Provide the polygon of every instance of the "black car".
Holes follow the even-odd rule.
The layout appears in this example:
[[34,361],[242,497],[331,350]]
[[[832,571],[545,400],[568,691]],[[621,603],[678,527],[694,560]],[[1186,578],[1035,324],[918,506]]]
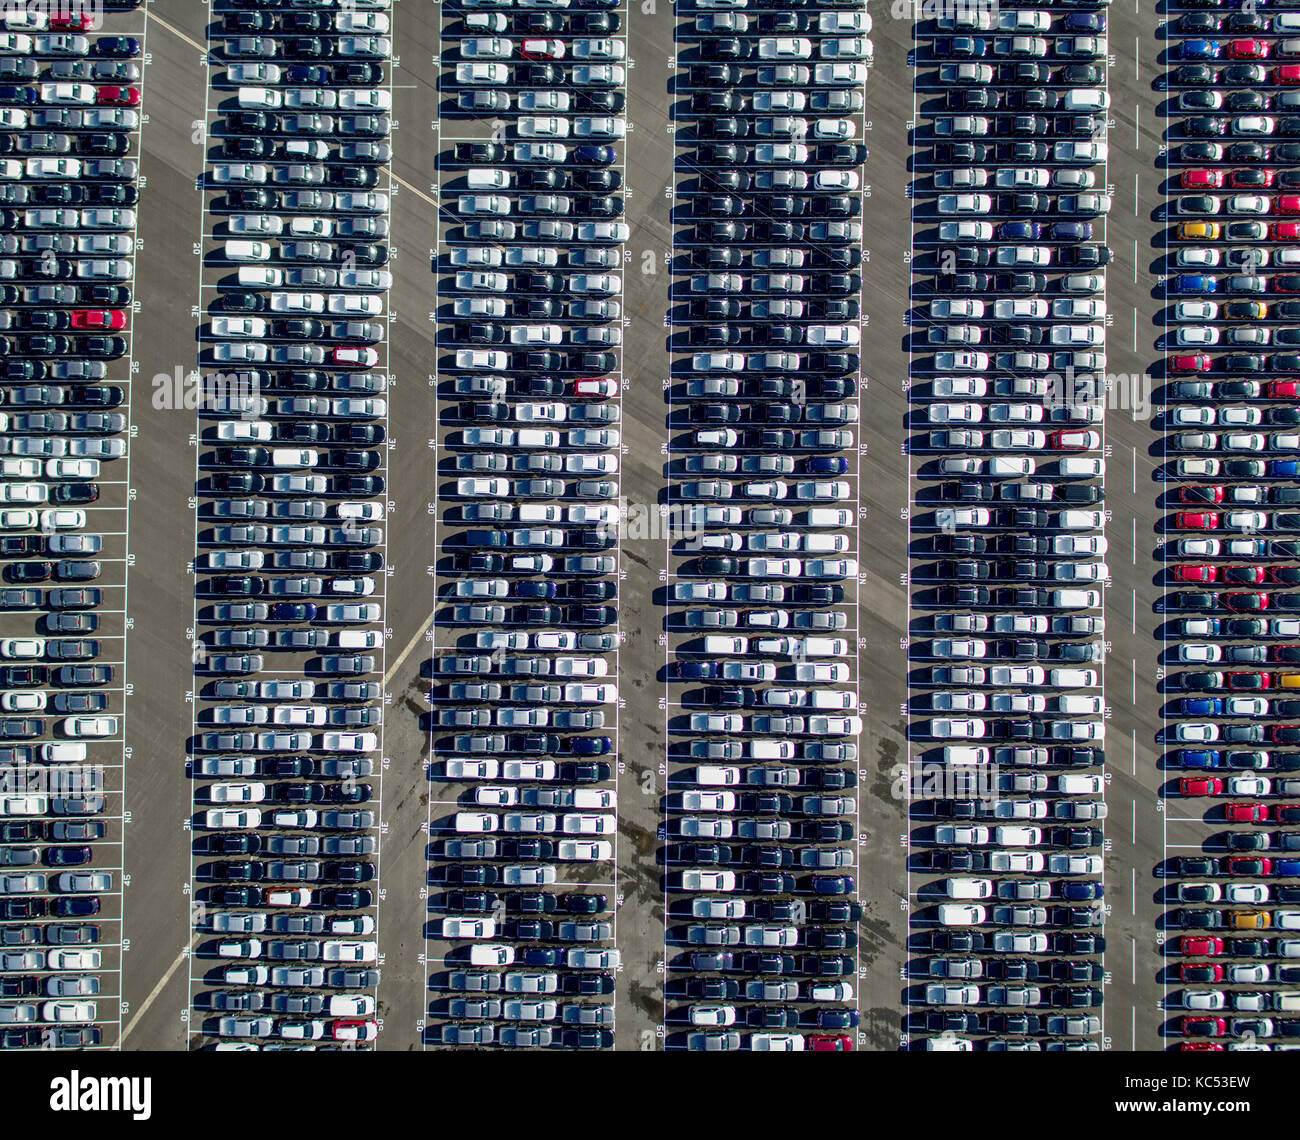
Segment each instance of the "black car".
[[749,59],[752,49],[750,43],[738,37],[730,36],[708,38],[700,42],[697,50],[699,59],[712,62],[729,62]]
[[455,145],[452,153],[455,163],[462,164],[496,163],[503,160],[506,149],[503,144],[488,142],[462,142]]
[[726,63],[694,64],[687,71],[687,82],[690,87],[710,87],[737,88],[741,81],[741,69]]

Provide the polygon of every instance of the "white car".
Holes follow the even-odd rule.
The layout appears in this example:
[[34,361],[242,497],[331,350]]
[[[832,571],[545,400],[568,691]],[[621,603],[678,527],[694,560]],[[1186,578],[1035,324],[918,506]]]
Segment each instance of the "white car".
[[499,36],[464,38],[460,40],[459,49],[461,58],[483,60],[502,60],[511,58],[514,53],[514,43],[509,39]]
[[799,37],[765,37],[758,40],[756,58],[763,60],[799,60],[810,59],[813,54],[813,44],[810,39]]
[[41,1006],[41,1017],[43,1021],[63,1023],[93,1023],[97,1017],[97,1004],[92,1001],[58,1000],[43,1002]]
[[516,132],[520,137],[534,139],[560,139],[569,137],[572,125],[569,119],[561,116],[521,116],[516,121]]
[[601,63],[599,64],[585,64],[574,66],[569,75],[571,82],[579,86],[620,86],[625,82],[626,72],[623,64]]
[[39,84],[37,88],[41,102],[53,104],[69,104],[92,105],[96,102],[97,95],[95,86],[88,83],[73,83],[47,82]]
[[118,730],[118,718],[114,716],[80,716],[64,718],[60,728],[69,737],[91,737],[98,738],[115,736]]
[[947,215],[962,214],[987,215],[993,211],[992,195],[975,193],[968,194],[940,195],[937,202],[938,213]]
[[980,718],[938,718],[930,722],[930,734],[937,739],[981,739],[986,733],[986,723]]
[[491,938],[496,935],[496,921],[489,917],[448,916],[441,919],[441,936],[446,939],[470,939]]
[[828,63],[828,62],[814,64],[813,73],[813,86],[818,87],[847,87],[860,88],[866,81],[868,70],[865,64],[858,62],[853,63],[843,62]]
[[819,54],[824,60],[870,60],[873,56],[873,44],[871,39],[863,36],[828,38],[823,37],[819,41]]
[[260,827],[262,819],[261,809],[252,808],[250,809],[210,809],[199,814],[199,825],[205,828],[217,830],[232,829],[245,830]]
[[45,640],[41,638],[2,638],[0,642],[0,659],[17,660],[36,660],[42,658],[45,654]]
[[322,945],[322,958],[328,962],[347,962],[354,963],[375,961],[377,957],[377,946],[375,942],[344,940],[327,940]]
[[620,40],[609,38],[586,38],[571,40],[570,49],[571,57],[575,60],[622,60],[625,56],[625,44]]

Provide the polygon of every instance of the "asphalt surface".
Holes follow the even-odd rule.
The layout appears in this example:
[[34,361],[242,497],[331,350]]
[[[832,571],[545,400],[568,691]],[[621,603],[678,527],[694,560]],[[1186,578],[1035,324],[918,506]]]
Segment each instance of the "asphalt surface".
[[[380,1049],[419,1049],[428,974],[423,936],[428,804],[423,666],[434,603],[434,464],[428,441],[439,439],[438,407],[428,383],[434,356],[434,285],[428,254],[436,247],[437,103],[439,9],[400,3],[393,8],[396,43],[392,233],[390,467],[387,693],[379,938],[383,962]],[[859,688],[869,707],[860,746],[862,977],[858,982],[866,1049],[898,1047],[906,926],[905,803],[890,792],[905,756],[906,572],[908,465],[900,446],[905,436],[909,141],[903,108],[910,108],[912,24],[873,4],[875,62],[866,90],[871,197],[865,210],[864,389],[862,398],[859,557],[867,581],[859,590]],[[188,643],[192,581],[185,568],[193,553],[193,413],[135,400],[132,535],[129,744],[127,867],[124,1048],[184,1048],[189,929],[187,901],[189,784],[184,775],[184,744],[190,730]],[[1107,414],[1110,589],[1107,594],[1109,820],[1106,1033],[1113,1048],[1160,1048],[1153,1012],[1158,995],[1154,867],[1164,855],[1164,819],[1156,808],[1158,699],[1156,683],[1153,444],[1150,422],[1113,409]],[[616,997],[618,1050],[654,1048],[662,1014],[663,913],[657,851],[664,748],[662,609],[652,601],[667,554],[662,537],[622,544],[620,753],[617,940],[624,960]],[[194,367],[201,196],[194,185],[204,154],[191,136],[205,106],[198,61],[208,10],[176,0],[157,0],[150,8],[143,150],[136,353],[140,380]],[[627,14],[630,71],[626,167],[631,260],[626,269],[622,490],[629,503],[657,504],[663,484],[666,271],[674,142],[667,132],[673,16],[667,5],[648,15],[635,3]],[[1110,370],[1144,374],[1154,360],[1157,154],[1155,13],[1121,1],[1110,8],[1113,208],[1107,224],[1116,259],[1109,270]]]
[[1120,405],[1115,392],[1106,414],[1105,439],[1110,451],[1105,481],[1111,582],[1106,597],[1105,697],[1112,714],[1107,724],[1106,757],[1108,818],[1103,825],[1107,841],[1105,883],[1110,910],[1106,926],[1104,1034],[1113,1050],[1162,1049],[1156,1008],[1163,991],[1157,931],[1159,882],[1153,873],[1165,854],[1165,821],[1157,793],[1167,777],[1156,765],[1161,751],[1156,742],[1164,699],[1157,689],[1158,566],[1155,561],[1158,483],[1154,482],[1159,435],[1152,427],[1150,394],[1160,386],[1154,346],[1163,292],[1157,283],[1161,239],[1154,221],[1161,179],[1157,167],[1163,121],[1156,117],[1158,64],[1157,13],[1137,0],[1132,8],[1122,1],[1108,9],[1111,64],[1109,75],[1113,124],[1109,132],[1109,179],[1116,195],[1107,222],[1108,241],[1116,257],[1108,269],[1108,371],[1150,378],[1145,419]]
[[187,631],[193,622],[193,579],[186,570],[194,555],[194,451],[189,437],[198,429],[195,410],[176,405],[176,380],[197,368],[194,307],[199,303],[199,260],[193,247],[201,240],[203,199],[195,181],[203,168],[202,134],[194,131],[205,115],[203,56],[207,10],[176,2],[151,5],[148,10],[144,88],[147,121],[142,127],[142,187],[138,225],[143,267],[138,274],[135,356],[139,366],[133,412],[132,479],[137,498],[132,505],[132,545],[140,572],[131,576],[128,608],[133,624],[127,680],[133,691],[126,730],[133,750],[126,791],[130,816],[125,863],[132,880],[126,904],[125,932],[132,946],[124,968],[123,1049],[178,1049],[185,1048],[190,929],[188,820],[191,792],[185,769],[185,744],[190,733],[193,680]]

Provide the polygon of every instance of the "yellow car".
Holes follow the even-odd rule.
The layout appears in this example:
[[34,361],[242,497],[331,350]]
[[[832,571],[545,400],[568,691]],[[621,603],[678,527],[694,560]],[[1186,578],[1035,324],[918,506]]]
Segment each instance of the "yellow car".
[[1272,917],[1269,912],[1261,911],[1233,911],[1228,913],[1228,925],[1230,929],[1239,930],[1265,930],[1270,928],[1272,924]]
[[1219,223],[1204,221],[1183,222],[1178,225],[1176,232],[1177,240],[1186,241],[1217,240],[1221,235],[1221,227]]
[[1276,687],[1284,689],[1300,689],[1300,672],[1290,671],[1292,672],[1280,672],[1275,675],[1275,683]]

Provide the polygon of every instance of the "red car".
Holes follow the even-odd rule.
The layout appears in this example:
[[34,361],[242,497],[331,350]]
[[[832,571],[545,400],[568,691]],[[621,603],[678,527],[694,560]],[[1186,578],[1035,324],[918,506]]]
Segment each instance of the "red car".
[[95,25],[95,17],[88,13],[79,13],[77,14],[51,15],[49,25],[50,29],[56,31],[67,31],[82,32],[93,29]]
[[810,1035],[807,1040],[812,1051],[853,1051],[852,1039],[846,1035]]
[[1184,1035],[1202,1037],[1219,1037],[1225,1035],[1227,1028],[1226,1019],[1212,1016],[1182,1016],[1181,1021],[1181,1030]]
[[71,327],[78,330],[123,330],[127,324],[127,316],[123,310],[73,310],[70,315]]
[[1249,170],[1233,170],[1228,177],[1228,186],[1235,188],[1244,188],[1253,189],[1272,187],[1276,178],[1273,170],[1267,169],[1253,169]]
[[1300,223],[1292,222],[1275,222],[1270,227],[1270,236],[1272,241],[1285,242],[1291,242],[1300,240]]
[[1211,359],[1208,354],[1199,354],[1183,354],[1172,356],[1171,367],[1173,371],[1182,372],[1205,372],[1211,369]]
[[1216,1042],[1212,1041],[1181,1041],[1178,1047],[1180,1051],[1224,1051],[1224,1047]]
[[1182,189],[1220,188],[1223,184],[1223,175],[1221,171],[1206,169],[1187,170],[1181,174],[1180,183]]
[[1290,64],[1280,65],[1273,69],[1273,82],[1278,85],[1291,85],[1300,84],[1300,65]]
[[1279,823],[1291,824],[1300,822],[1300,804],[1294,803],[1272,805],[1270,812],[1272,819]]
[[1226,874],[1235,875],[1239,874],[1250,875],[1270,875],[1272,871],[1272,860],[1255,856],[1241,856],[1225,859],[1221,865]]
[[138,88],[131,86],[104,86],[97,89],[97,102],[102,105],[127,106],[138,106],[141,101],[141,94]]
[[1267,593],[1245,592],[1231,592],[1220,595],[1219,600],[1225,609],[1234,612],[1260,612],[1269,608],[1270,598]]
[[1175,582],[1214,583],[1218,577],[1218,568],[1212,565],[1180,565],[1174,568],[1172,576]]
[[1267,58],[1269,54],[1269,45],[1264,41],[1256,39],[1230,41],[1226,46],[1226,53],[1229,59],[1244,60],[1255,60]]
[[1295,195],[1279,195],[1274,201],[1274,212],[1280,213],[1295,214],[1300,213],[1300,195]]
[[1223,790],[1223,782],[1220,778],[1204,777],[1184,777],[1179,779],[1179,795],[1186,797],[1198,797],[1220,795]]
[[331,361],[336,365],[369,368],[374,366],[378,360],[378,353],[375,349],[368,347],[344,347],[340,346],[331,350]]
[[1224,487],[1220,485],[1183,485],[1179,490],[1180,501],[1187,503],[1222,503],[1225,493]]
[[1179,966],[1178,973],[1180,981],[1187,983],[1207,983],[1220,982],[1224,979],[1225,973],[1223,966],[1215,963],[1184,963]]
[[1223,939],[1211,936],[1201,936],[1180,936],[1178,943],[1179,952],[1184,955],[1205,957],[1223,955],[1224,945]]
[[1227,688],[1231,690],[1258,691],[1272,687],[1272,677],[1269,673],[1258,671],[1237,671],[1226,674]]
[[1050,448],[1057,450],[1091,450],[1100,447],[1101,443],[1100,433],[1088,430],[1070,430],[1050,433],[1048,437],[1048,444]]
[[579,397],[596,398],[608,398],[617,394],[618,388],[618,382],[616,378],[599,378],[590,377],[574,380],[574,395]]
[[1213,530],[1218,529],[1220,522],[1220,516],[1214,512],[1177,512],[1174,517],[1174,526],[1181,530]]
[[1227,804],[1224,809],[1225,821],[1233,823],[1267,823],[1268,807],[1262,802],[1236,802]]
[[559,60],[564,58],[566,50],[563,42],[557,39],[524,39],[520,45],[520,53],[522,58],[532,60]]

